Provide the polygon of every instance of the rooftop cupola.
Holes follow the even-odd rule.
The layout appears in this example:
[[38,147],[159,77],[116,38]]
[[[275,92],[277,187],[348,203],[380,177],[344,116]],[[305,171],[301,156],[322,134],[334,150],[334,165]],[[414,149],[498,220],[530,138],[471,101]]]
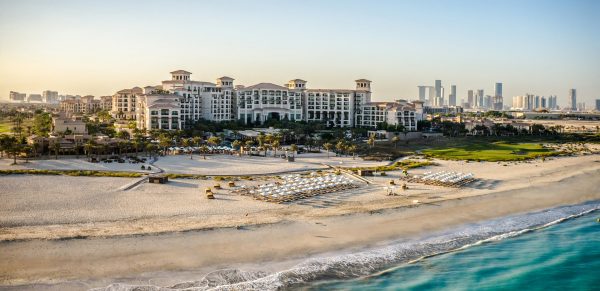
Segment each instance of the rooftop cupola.
[[191,73],[187,71],[183,70],[179,70],[171,72],[172,78],[172,80],[177,81],[189,81]]

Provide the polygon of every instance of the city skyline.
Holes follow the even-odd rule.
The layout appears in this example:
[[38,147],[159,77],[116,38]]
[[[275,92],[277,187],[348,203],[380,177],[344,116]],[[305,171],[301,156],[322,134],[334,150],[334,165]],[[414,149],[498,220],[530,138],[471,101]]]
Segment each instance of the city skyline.
[[[153,1],[139,5],[135,2],[62,1],[55,3],[31,1],[0,1],[0,41],[5,44],[0,49],[0,98],[6,102],[10,91],[39,94],[46,90],[57,91],[61,94],[110,95],[121,89],[135,86],[158,85],[165,71],[183,69],[194,72],[194,79],[211,81],[221,76],[232,76],[237,84],[250,85],[264,81],[282,84],[293,78],[307,79],[309,88],[349,88],[355,79],[366,78],[373,81],[373,96],[379,100],[418,99],[418,85],[434,86],[434,80],[440,80],[447,87],[443,97],[447,100],[451,85],[457,85],[456,103],[467,98],[467,89],[494,92],[494,83],[502,82],[504,100],[529,93],[542,96],[557,95],[561,107],[568,105],[568,89],[577,88],[577,101],[591,104],[600,96],[600,85],[596,81],[600,69],[593,60],[600,60],[600,40],[589,35],[599,35],[599,4],[594,1],[550,1],[509,1],[484,5],[473,1],[411,3],[382,2],[377,5],[365,6],[359,1],[322,3],[311,1],[298,5],[288,2],[265,1],[252,3],[237,2],[233,4]],[[499,24],[485,17],[492,10],[507,19]],[[434,23],[411,24],[428,17],[439,19]],[[207,12],[227,11],[227,22],[221,21],[224,14]],[[177,11],[176,15],[163,13],[171,10]],[[361,15],[358,19],[347,15]]]

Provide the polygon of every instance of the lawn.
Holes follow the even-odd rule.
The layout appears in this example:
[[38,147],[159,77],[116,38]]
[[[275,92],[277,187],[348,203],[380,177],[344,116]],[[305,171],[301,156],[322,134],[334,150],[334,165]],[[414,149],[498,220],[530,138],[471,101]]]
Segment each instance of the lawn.
[[470,143],[463,146],[422,150],[423,154],[429,157],[451,160],[487,161],[495,162],[498,161],[514,161],[532,159],[540,157],[557,155],[559,153],[543,147],[539,144],[529,143],[486,142],[480,142],[478,143]]
[[11,133],[12,123],[8,121],[0,120],[0,134],[7,133]]
[[[0,118],[0,134],[7,134],[12,133],[13,122],[8,118]],[[33,124],[33,119],[25,118],[22,123],[23,132],[26,133],[27,131],[27,126],[32,126]]]

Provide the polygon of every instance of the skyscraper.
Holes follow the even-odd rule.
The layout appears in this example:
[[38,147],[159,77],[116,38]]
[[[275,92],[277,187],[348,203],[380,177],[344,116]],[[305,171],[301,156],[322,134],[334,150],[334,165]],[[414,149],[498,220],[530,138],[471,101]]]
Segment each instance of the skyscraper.
[[456,106],[456,85],[451,85],[451,92],[449,96],[449,106]]
[[569,92],[569,96],[571,104],[571,110],[577,110],[576,90],[577,89],[570,89]]
[[493,109],[496,110],[502,110],[503,108],[503,102],[502,83],[496,83],[495,86],[494,94],[493,99]]
[[596,111],[600,111],[600,99],[596,99],[595,102],[595,109]]
[[428,86],[418,86],[419,94],[419,100],[425,102],[426,98],[426,91]]
[[468,108],[470,108],[474,107],[475,103],[474,105],[474,91],[472,90],[468,90],[468,95],[467,100]]
[[482,89],[478,89],[477,92],[475,103],[476,103],[476,107],[483,108],[484,98],[484,90]]
[[441,80],[435,80],[435,85],[436,97],[441,98],[442,96],[442,87]]

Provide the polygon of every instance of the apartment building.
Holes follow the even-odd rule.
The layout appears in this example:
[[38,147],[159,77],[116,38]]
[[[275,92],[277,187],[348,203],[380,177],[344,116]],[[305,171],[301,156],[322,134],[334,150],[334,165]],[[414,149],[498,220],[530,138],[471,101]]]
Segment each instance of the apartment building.
[[136,109],[137,107],[136,118],[136,125],[138,129],[147,130],[159,129],[172,130],[182,129],[182,126],[180,96],[163,92],[157,93],[158,91],[153,87],[145,87],[143,94],[136,96],[137,100]]
[[222,77],[217,79],[216,83],[191,80],[191,73],[183,70],[171,71],[171,80],[162,81],[162,90],[167,91],[180,97],[181,115],[184,124],[189,125],[201,119],[215,121],[228,121],[235,120],[234,108],[235,110],[233,78],[227,77]]
[[66,113],[73,114],[89,114],[97,112],[101,110],[111,110],[112,106],[112,96],[103,96],[99,99],[95,99],[95,96],[87,95],[79,98],[72,98],[60,101],[59,106],[61,111]]

